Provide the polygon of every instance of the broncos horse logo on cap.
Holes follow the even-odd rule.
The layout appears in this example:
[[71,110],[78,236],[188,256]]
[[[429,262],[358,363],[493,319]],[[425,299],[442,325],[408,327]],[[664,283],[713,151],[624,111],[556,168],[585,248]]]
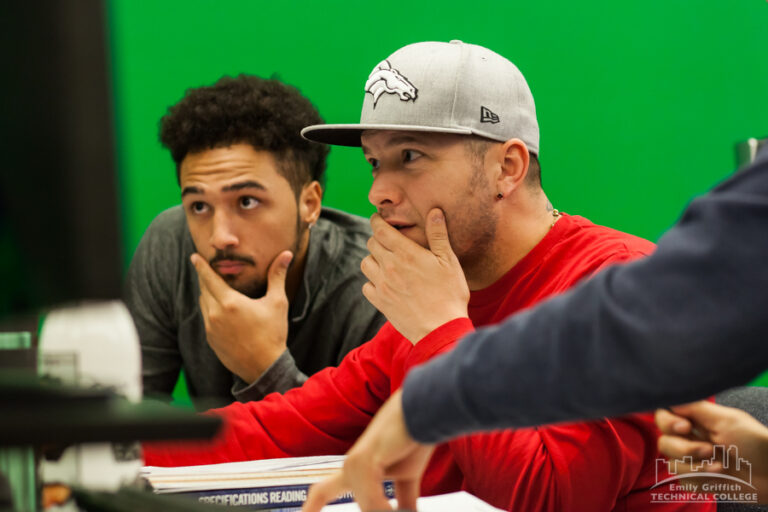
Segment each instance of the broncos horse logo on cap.
[[416,101],[418,90],[397,70],[392,68],[388,60],[384,60],[377,66],[372,71],[365,85],[365,91],[372,94],[374,101],[373,107],[374,109],[380,96],[385,93],[398,95],[401,101]]

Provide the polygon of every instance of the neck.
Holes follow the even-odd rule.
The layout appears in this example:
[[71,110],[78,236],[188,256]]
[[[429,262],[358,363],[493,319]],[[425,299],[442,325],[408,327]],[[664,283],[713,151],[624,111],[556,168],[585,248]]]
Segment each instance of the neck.
[[461,261],[470,290],[478,290],[488,287],[499,279],[526,256],[548,233],[557,219],[553,212],[552,206],[543,191],[521,198],[508,197],[498,203],[498,224],[493,244],[474,261]]
[[288,269],[286,277],[286,293],[289,303],[293,301],[302,282],[308,251],[310,230],[306,228],[297,241],[297,246],[294,250],[294,256]]

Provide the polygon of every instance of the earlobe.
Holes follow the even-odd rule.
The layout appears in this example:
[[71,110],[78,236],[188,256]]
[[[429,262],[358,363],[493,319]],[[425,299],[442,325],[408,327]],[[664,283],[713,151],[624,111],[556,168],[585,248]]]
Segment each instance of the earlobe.
[[530,157],[527,147],[520,139],[510,139],[502,145],[500,149],[502,153],[501,157],[502,163],[498,186],[499,193],[503,196],[507,196],[519,187],[524,181],[527,175]]
[[322,204],[322,188],[318,181],[313,181],[303,187],[299,200],[299,214],[303,222],[310,226],[316,223],[320,215]]

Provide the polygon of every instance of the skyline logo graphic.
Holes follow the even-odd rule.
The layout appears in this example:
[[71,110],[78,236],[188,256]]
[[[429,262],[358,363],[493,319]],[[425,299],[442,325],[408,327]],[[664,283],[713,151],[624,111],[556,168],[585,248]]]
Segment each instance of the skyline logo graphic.
[[[723,502],[757,503],[757,490],[752,484],[752,464],[747,460],[739,456],[737,446],[714,445],[712,458],[696,463],[690,455],[671,461],[661,458],[656,459],[655,473],[655,483],[650,489],[659,491],[651,493],[651,503],[658,503],[702,501],[708,498]],[[727,470],[729,474],[723,474],[718,467]]]

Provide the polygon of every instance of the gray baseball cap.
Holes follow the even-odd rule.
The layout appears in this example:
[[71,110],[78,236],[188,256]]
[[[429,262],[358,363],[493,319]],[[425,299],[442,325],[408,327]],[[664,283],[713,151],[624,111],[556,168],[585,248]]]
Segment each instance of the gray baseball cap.
[[419,42],[399,49],[375,67],[366,82],[360,124],[328,124],[308,126],[300,133],[308,140],[329,144],[357,147],[361,145],[360,135],[365,130],[400,130],[463,134],[472,134],[500,141],[516,138],[521,139],[532,153],[539,154],[539,133],[533,98],[524,76],[513,63],[487,48],[458,41],[448,42]]

